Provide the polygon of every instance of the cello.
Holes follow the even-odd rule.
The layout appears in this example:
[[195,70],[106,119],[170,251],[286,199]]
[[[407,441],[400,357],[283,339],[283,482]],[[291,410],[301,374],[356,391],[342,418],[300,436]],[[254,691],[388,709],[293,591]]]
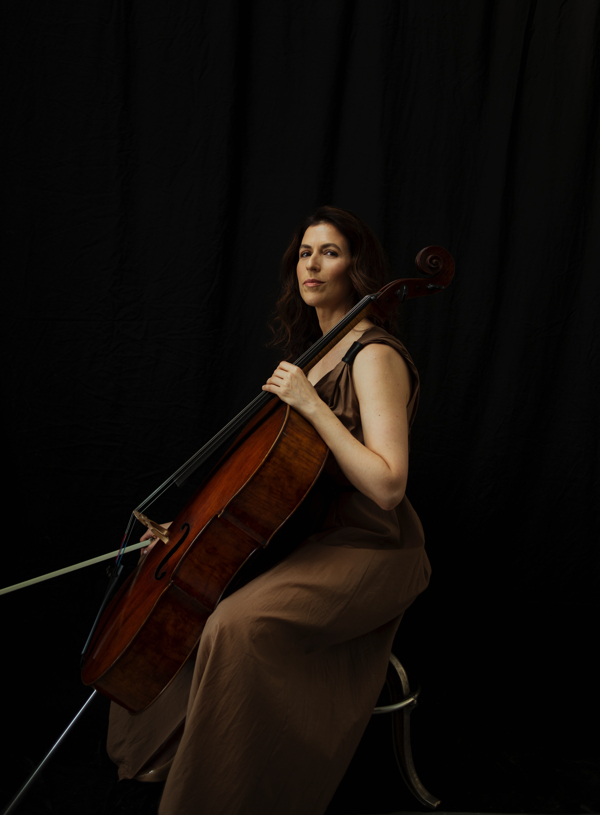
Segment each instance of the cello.
[[[267,545],[305,499],[321,474],[329,449],[309,422],[272,394],[262,393],[164,484],[182,483],[199,465],[231,442],[214,468],[178,514],[168,530],[151,521],[138,510],[134,513],[159,540],[147,556],[143,558],[107,607],[100,614],[83,654],[82,681],[133,713],[144,711],[165,689],[194,652],[207,619],[246,564]],[[357,303],[334,328],[322,337],[293,364],[307,372],[358,323],[370,314],[386,320],[401,301],[442,291],[452,280],[455,265],[448,251],[434,245],[421,251],[414,262],[428,277],[396,280]],[[352,347],[343,360],[352,359]]]

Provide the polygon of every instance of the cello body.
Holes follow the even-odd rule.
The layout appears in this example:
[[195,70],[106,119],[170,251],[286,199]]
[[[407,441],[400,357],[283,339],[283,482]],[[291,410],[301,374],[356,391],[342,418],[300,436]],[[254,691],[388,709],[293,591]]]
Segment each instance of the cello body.
[[169,684],[195,649],[207,620],[236,574],[254,553],[265,547],[274,534],[301,503],[319,476],[327,456],[327,447],[312,426],[288,406],[276,399],[269,402],[236,439],[218,465],[179,513],[171,525],[169,544],[158,542],[125,582],[103,614],[88,650],[82,672],[82,680],[134,714],[147,708]]

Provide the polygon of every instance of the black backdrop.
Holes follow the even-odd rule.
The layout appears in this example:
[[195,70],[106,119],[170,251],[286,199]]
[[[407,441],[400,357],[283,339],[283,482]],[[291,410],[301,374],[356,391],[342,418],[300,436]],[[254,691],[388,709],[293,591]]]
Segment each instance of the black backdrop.
[[[366,0],[214,2],[93,0],[53,2],[8,2],[3,50],[6,67],[4,270],[6,465],[10,479],[2,581],[4,586],[117,548],[130,510],[257,392],[278,356],[264,347],[277,289],[277,264],[297,220],[323,202],[352,209],[371,224],[388,250],[396,277],[412,275],[414,255],[425,245],[439,243],[452,251],[458,269],[447,293],[403,307],[399,331],[421,371],[424,392],[413,438],[408,493],[424,522],[434,574],[430,588],[407,614],[394,649],[426,692],[415,733],[419,772],[449,808],[484,809],[485,801],[467,794],[466,769],[483,756],[496,763],[533,753],[593,773],[595,751],[592,661],[597,648],[598,522],[598,443],[599,173],[598,1],[594,0]],[[13,729],[15,750],[35,759],[88,692],[78,684],[78,653],[103,590],[104,566],[96,566],[2,598],[6,648],[5,693],[37,726]],[[574,780],[572,806],[589,802]],[[173,495],[157,513],[165,519],[179,496]],[[569,691],[569,706],[554,706]]]

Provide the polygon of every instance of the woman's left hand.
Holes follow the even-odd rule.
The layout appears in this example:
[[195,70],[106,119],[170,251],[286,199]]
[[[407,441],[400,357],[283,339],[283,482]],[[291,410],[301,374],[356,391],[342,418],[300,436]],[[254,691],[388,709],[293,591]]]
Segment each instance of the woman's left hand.
[[286,361],[282,361],[262,389],[276,395],[295,410],[306,418],[321,401],[315,389],[306,377],[302,369]]

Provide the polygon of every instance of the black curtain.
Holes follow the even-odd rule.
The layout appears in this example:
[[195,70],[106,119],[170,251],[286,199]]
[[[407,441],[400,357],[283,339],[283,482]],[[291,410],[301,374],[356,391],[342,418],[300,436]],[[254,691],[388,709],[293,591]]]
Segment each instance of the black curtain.
[[[444,294],[404,304],[398,330],[420,369],[424,390],[412,441],[408,493],[423,521],[434,572],[430,588],[405,616],[395,652],[426,690],[415,735],[421,770],[440,796],[457,785],[466,761],[507,748],[590,762],[596,738],[584,725],[597,709],[591,666],[597,646],[598,519],[598,337],[600,230],[598,4],[595,0],[332,0],[328,2],[109,0],[16,1],[6,5],[3,52],[6,69],[4,279],[6,465],[11,487],[7,504],[3,586],[116,549],[131,509],[257,393],[279,356],[265,345],[278,287],[278,263],[298,219],[323,203],[351,209],[372,225],[389,253],[395,278],[412,275],[414,255],[425,245],[441,244],[456,258],[456,279]],[[87,692],[78,682],[78,654],[104,589],[102,564],[2,598],[11,668],[3,674],[7,694],[39,723],[36,733],[15,731],[15,744],[34,759]],[[165,521],[181,499],[175,490],[156,511]],[[33,676],[44,690],[32,697],[26,687]],[[564,709],[562,694],[577,687]]]

